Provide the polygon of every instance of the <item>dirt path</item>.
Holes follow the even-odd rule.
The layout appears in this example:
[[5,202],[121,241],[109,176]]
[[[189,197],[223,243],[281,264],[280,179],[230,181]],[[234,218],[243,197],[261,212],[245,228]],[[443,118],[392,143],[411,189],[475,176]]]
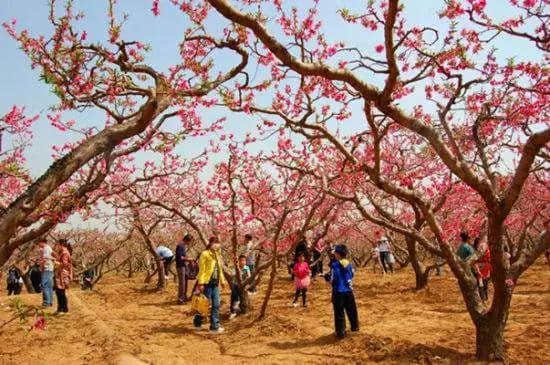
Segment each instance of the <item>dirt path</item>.
[[[449,275],[433,278],[428,291],[412,292],[412,272],[405,270],[395,275],[382,278],[364,270],[359,273],[355,283],[361,323],[361,333],[337,342],[333,335],[333,323],[329,287],[320,280],[313,283],[308,296],[309,308],[293,308],[289,306],[293,284],[284,277],[279,280],[270,303],[268,318],[256,324],[252,315],[227,322],[227,294],[223,306],[226,332],[222,335],[210,335],[207,331],[197,332],[192,328],[189,307],[175,305],[175,284],[171,282],[164,293],[156,293],[145,286],[139,277],[133,280],[109,277],[92,292],[83,292],[75,288],[69,292],[71,314],[51,318],[46,332],[34,331],[26,335],[17,321],[0,328],[0,364],[197,364],[201,363],[236,364],[256,362],[274,364],[363,364],[369,362],[398,363],[432,363],[465,362],[472,359],[474,346],[473,327],[465,310],[453,279]],[[550,344],[548,337],[550,322],[546,319],[550,308],[550,269],[540,265],[529,271],[517,287],[506,337],[512,364],[541,364],[549,362]],[[4,297],[0,298],[0,324],[11,316]],[[41,303],[38,295],[21,295],[22,300],[30,305]],[[262,292],[254,299],[260,303]]]

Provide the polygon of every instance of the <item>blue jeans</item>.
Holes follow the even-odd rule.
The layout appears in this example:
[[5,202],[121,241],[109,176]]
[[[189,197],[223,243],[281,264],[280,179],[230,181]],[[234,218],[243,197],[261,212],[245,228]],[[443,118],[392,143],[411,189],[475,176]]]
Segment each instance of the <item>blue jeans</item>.
[[204,294],[209,300],[211,304],[210,321],[210,330],[217,330],[219,327],[219,320],[220,298],[220,291],[218,285],[207,285],[204,290]]
[[52,306],[53,304],[53,278],[54,274],[53,271],[43,271],[41,274],[41,280],[43,299],[43,305],[46,306]]

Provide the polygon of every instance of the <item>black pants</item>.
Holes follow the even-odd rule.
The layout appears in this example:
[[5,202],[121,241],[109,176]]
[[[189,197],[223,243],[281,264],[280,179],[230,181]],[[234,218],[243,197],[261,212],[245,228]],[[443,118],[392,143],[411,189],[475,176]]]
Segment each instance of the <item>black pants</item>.
[[307,289],[305,288],[301,288],[303,289],[296,289],[296,290],[293,303],[297,303],[298,299],[301,294],[302,297],[302,305],[305,306],[306,306],[307,293]]
[[488,288],[489,280],[487,277],[486,279],[482,279],[482,282],[483,286],[478,288],[479,289],[479,293],[482,300],[485,301],[488,299]]
[[92,283],[93,279],[91,278],[84,278],[82,285],[82,290],[91,290],[93,289],[93,285]]
[[31,273],[30,278],[31,276],[31,282],[35,293],[41,293],[42,288],[41,287],[41,275],[39,271]]
[[[256,288],[256,281],[258,278],[259,277],[255,277],[254,280],[251,281],[248,290],[249,292],[254,293],[257,291]],[[251,275],[254,275],[255,271],[255,264],[251,264],[246,266],[250,267],[249,268]]]
[[393,266],[390,262],[389,257],[390,253],[386,251],[382,251],[384,252],[380,252],[380,260],[383,267],[384,272],[387,273],[388,273],[388,266],[390,271],[393,273]]
[[358,331],[359,327],[358,314],[355,300],[353,292],[345,292],[343,293],[333,293],[332,299],[334,311],[335,330],[338,337],[344,337],[346,330],[346,324],[345,315],[347,314],[348,319],[350,323],[351,331]]
[[231,296],[230,309],[230,313],[237,313],[237,308],[236,310],[235,305],[238,301],[240,303],[240,307],[238,308],[241,312],[242,310],[242,306],[244,301],[244,297],[243,293],[239,288],[238,284],[233,283],[231,287]]
[[8,296],[13,294],[14,295],[18,295],[21,293],[22,285],[18,283],[14,283],[12,284],[8,284],[7,286]]
[[68,311],[68,303],[65,289],[61,289],[55,288],[55,291],[58,305],[57,312],[63,312],[67,313]]

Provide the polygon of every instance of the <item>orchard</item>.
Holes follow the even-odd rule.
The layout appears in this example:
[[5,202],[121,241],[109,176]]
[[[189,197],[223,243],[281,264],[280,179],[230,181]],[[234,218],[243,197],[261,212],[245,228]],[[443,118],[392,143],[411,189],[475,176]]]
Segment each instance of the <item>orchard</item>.
[[0,276],[7,286],[0,298],[0,352],[8,363],[182,363],[462,363],[481,361],[542,365],[550,360],[548,309],[550,273],[550,155],[549,4],[547,0],[443,0],[420,2],[400,0],[153,0],[138,2],[127,0],[48,0],[47,4],[9,0],[2,7],[2,94],[0,112]]

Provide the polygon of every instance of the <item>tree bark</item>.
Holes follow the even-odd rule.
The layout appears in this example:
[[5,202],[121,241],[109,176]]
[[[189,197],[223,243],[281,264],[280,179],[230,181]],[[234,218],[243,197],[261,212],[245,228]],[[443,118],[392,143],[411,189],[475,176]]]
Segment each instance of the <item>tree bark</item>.
[[490,315],[484,316],[475,321],[476,331],[476,359],[484,361],[504,361],[506,352],[504,338],[504,332],[507,320],[509,306],[501,313],[505,313],[505,316],[498,316]]
[[429,272],[425,270],[424,265],[420,261],[418,257],[417,247],[417,243],[414,238],[409,236],[405,236],[405,240],[407,245],[407,249],[409,256],[410,262],[415,274],[415,290],[420,290],[426,287],[428,283]]

